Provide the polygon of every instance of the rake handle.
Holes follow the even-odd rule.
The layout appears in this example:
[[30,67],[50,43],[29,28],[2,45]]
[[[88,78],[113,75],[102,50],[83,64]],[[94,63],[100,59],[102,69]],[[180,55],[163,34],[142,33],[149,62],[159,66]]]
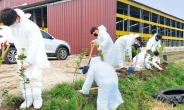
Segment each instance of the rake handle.
[[[93,88],[88,89],[90,90],[95,90],[99,88],[97,87],[93,87]],[[82,90],[76,90],[76,92],[82,92]]]
[[91,47],[90,54],[88,61],[89,64],[92,54],[92,50],[93,51],[95,45],[91,43]]
[[7,45],[6,49],[4,45],[2,48],[2,55],[1,56],[3,60],[10,46],[10,44],[8,43],[6,43],[6,47]]

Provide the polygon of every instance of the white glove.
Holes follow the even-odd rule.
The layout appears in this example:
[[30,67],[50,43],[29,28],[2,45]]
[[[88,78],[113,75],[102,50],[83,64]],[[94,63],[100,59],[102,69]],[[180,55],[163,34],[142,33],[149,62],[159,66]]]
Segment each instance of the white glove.
[[23,62],[22,67],[21,65],[21,69],[26,70],[30,65],[31,64],[27,62]]
[[98,47],[97,51],[102,51],[100,47]]
[[97,39],[95,39],[90,42],[93,43],[97,41]]
[[160,67],[157,69],[162,70],[164,70]]
[[79,93],[82,93],[82,90],[78,90]]
[[0,49],[4,46],[6,46],[7,41],[0,43]]

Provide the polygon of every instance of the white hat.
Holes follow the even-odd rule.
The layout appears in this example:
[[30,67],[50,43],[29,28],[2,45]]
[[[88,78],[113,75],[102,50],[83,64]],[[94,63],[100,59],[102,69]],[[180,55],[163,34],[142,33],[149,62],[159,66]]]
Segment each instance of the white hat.
[[25,14],[22,10],[18,9],[14,9],[17,13],[22,19],[29,19],[31,15],[32,14],[27,13]]

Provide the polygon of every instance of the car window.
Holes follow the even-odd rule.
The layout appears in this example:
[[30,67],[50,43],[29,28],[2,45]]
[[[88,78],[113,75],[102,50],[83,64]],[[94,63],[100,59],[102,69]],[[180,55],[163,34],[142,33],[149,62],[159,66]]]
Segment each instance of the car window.
[[51,39],[52,37],[50,35],[43,31],[41,31],[41,33],[44,39]]

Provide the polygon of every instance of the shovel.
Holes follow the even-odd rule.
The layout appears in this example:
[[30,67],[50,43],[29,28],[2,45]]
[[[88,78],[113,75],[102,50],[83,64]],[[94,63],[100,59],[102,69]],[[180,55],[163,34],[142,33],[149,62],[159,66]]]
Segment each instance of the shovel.
[[[95,46],[92,42],[91,45],[90,55],[88,59],[88,64],[89,64],[92,54],[92,52]],[[76,68],[76,66],[71,64],[68,64],[67,67],[72,68]],[[83,67],[79,67],[79,69],[83,69]]]
[[[97,87],[92,87],[94,88],[90,88],[90,90],[95,90],[99,88]],[[81,93],[82,93],[82,90],[76,90],[76,92]]]
[[[89,65],[91,58],[93,49],[94,49],[95,46],[92,42],[91,45],[90,55],[88,59],[88,63],[87,66]],[[81,67],[78,69],[83,69],[83,67]]]

